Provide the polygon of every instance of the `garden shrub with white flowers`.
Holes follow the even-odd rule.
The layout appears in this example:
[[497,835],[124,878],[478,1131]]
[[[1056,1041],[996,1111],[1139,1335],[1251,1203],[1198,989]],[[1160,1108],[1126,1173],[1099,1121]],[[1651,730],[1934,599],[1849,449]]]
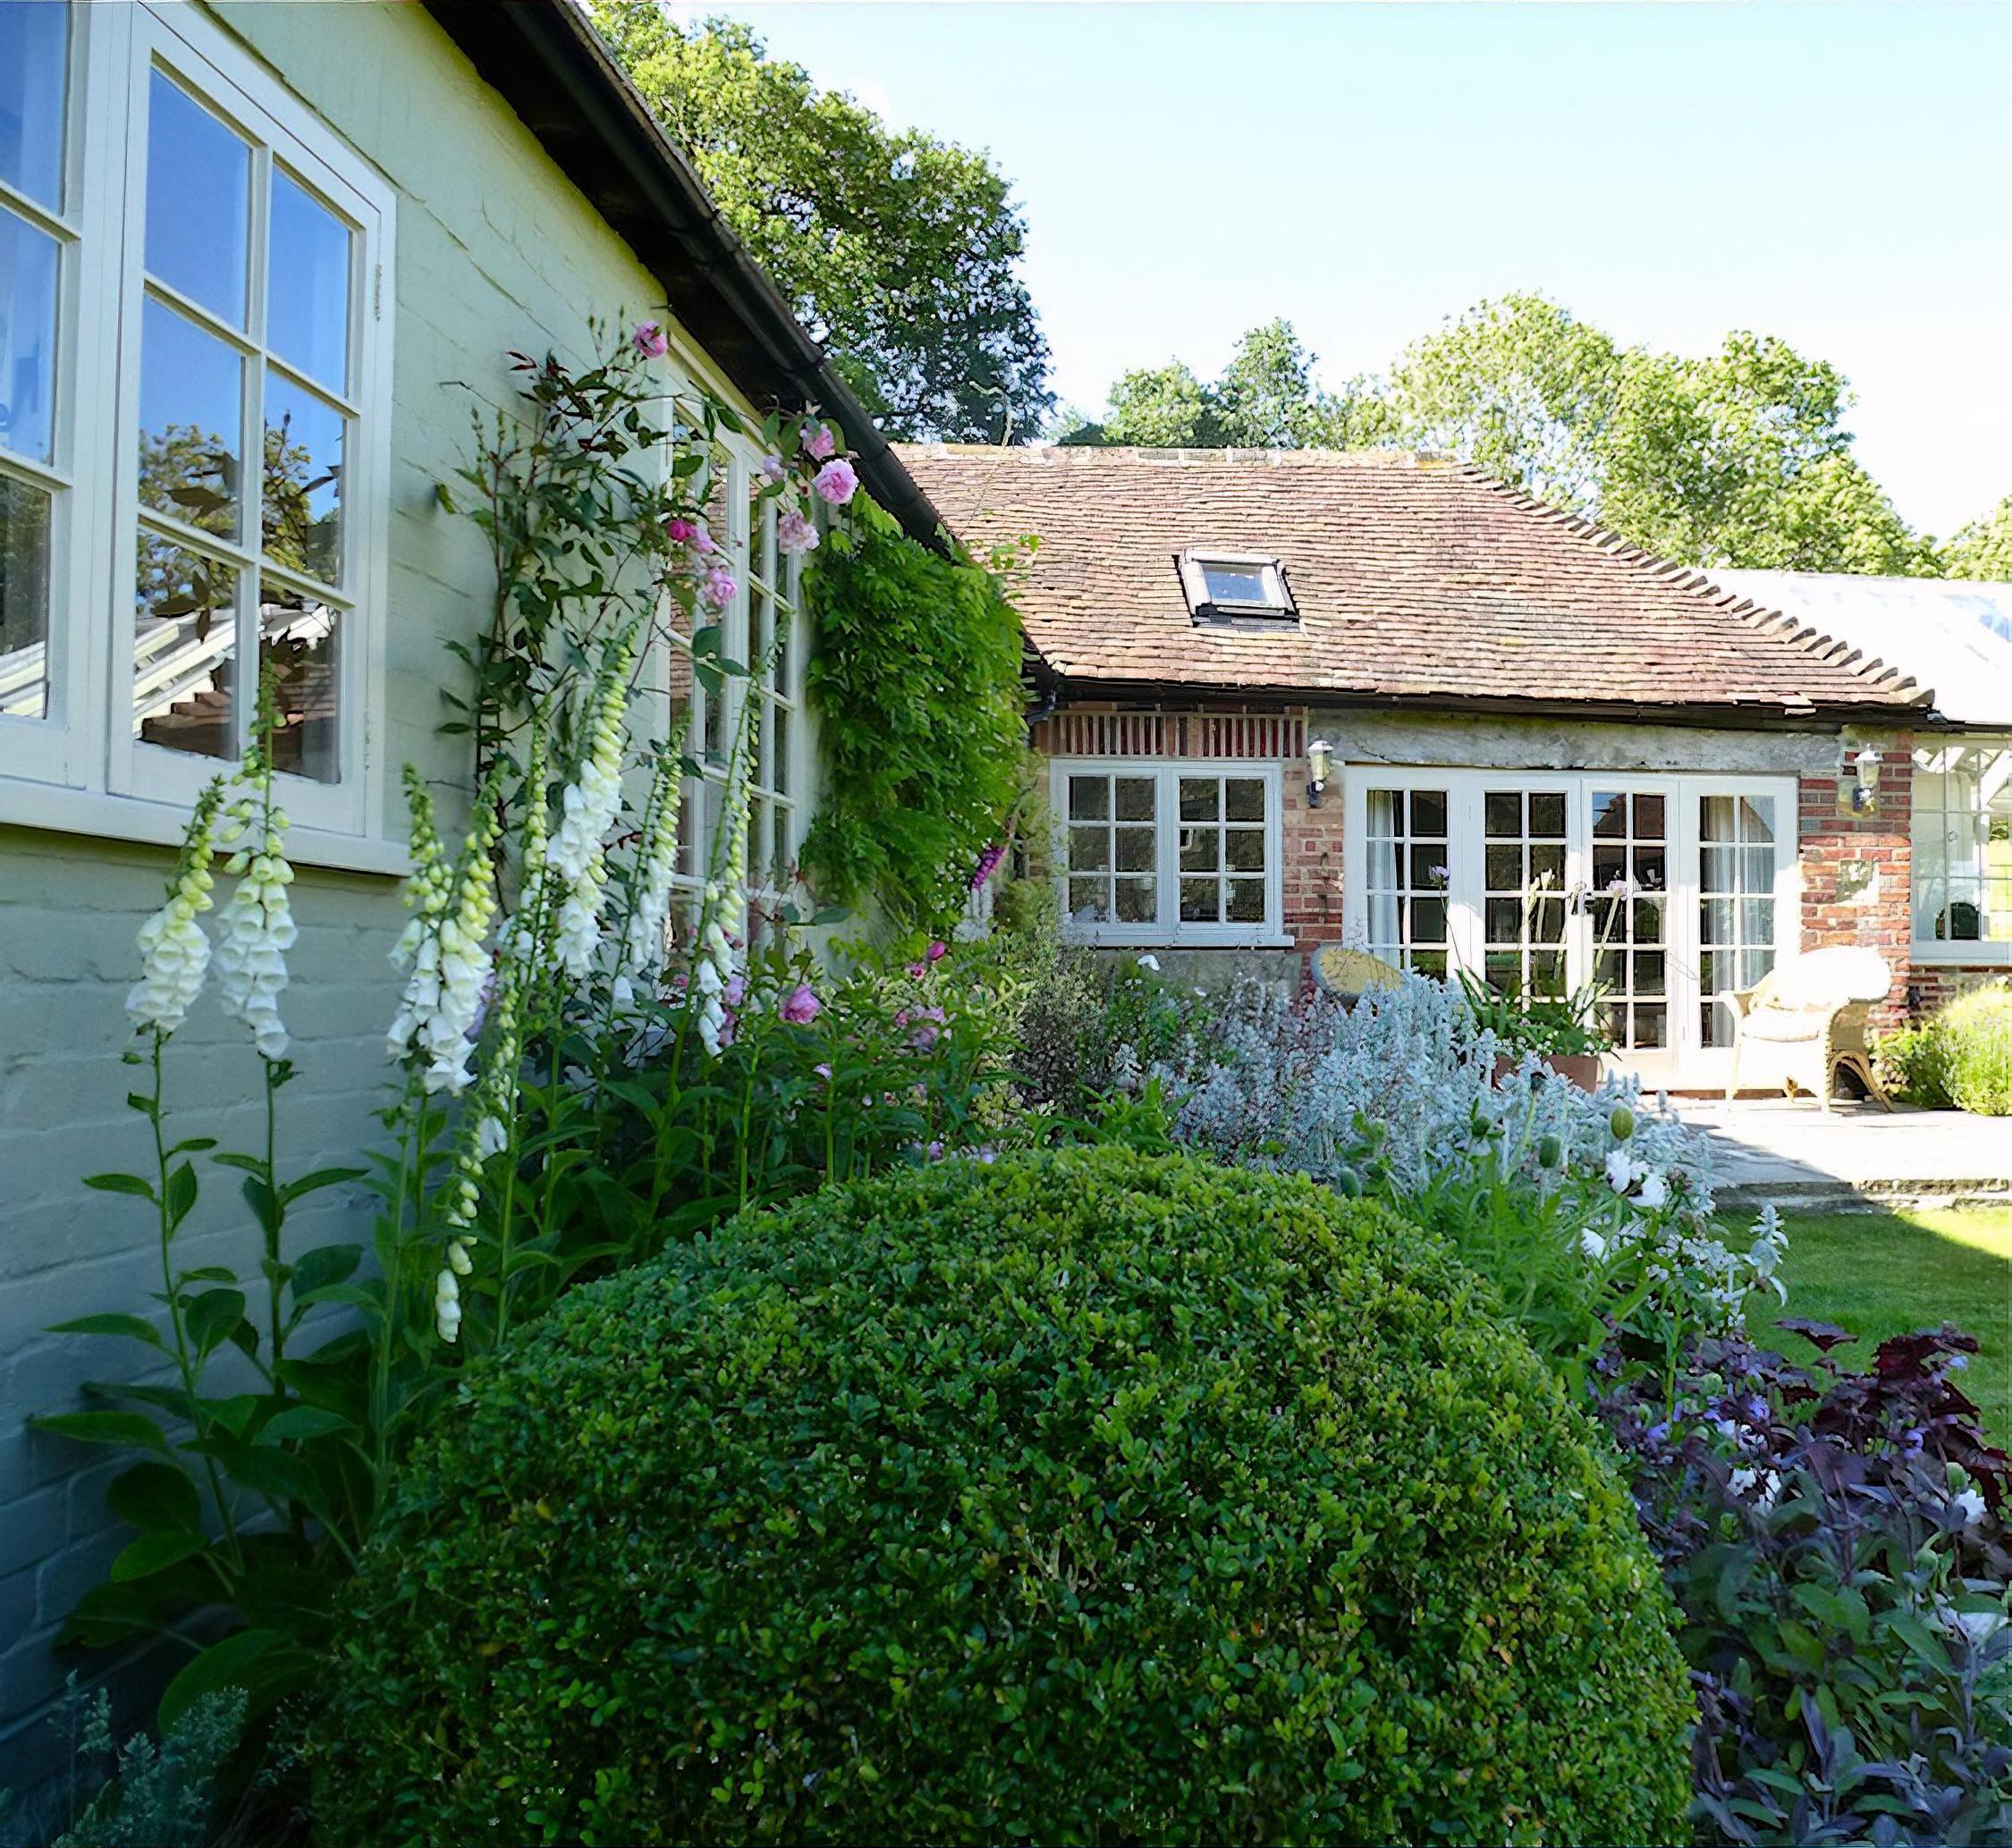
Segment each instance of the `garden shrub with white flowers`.
[[1102,1148],[944,1161],[764,1210],[565,1298],[521,1346],[485,1364],[422,1444],[356,1581],[316,1748],[318,1822],[332,1842],[1672,1842],[1683,1832],[1689,1697],[1663,1591],[1599,1436],[1501,1314],[1492,1292],[1414,1227],[1305,1180]]
[[[466,834],[445,840],[428,791],[410,772],[410,918],[394,953],[403,989],[388,983],[386,1145],[357,1167],[292,1174],[275,1155],[292,1059],[283,1016],[293,933],[284,813],[275,800],[268,696],[242,768],[198,803],[162,907],[139,934],[142,976],[129,1000],[153,1169],[89,1177],[146,1211],[159,1248],[161,1315],[120,1307],[61,1325],[77,1337],[139,1343],[166,1378],[110,1379],[37,1422],[52,1434],[131,1454],[108,1498],[137,1537],[69,1617],[68,1641],[105,1647],[165,1634],[190,1650],[160,1705],[165,1729],[213,1689],[242,1689],[254,1737],[275,1705],[317,1677],[335,1609],[409,1447],[452,1400],[470,1359],[503,1348],[577,1280],[624,1267],[745,1207],[888,1166],[993,1147],[1018,1132],[1006,1079],[1021,984],[986,949],[917,941],[829,975],[796,942],[787,908],[760,916],[748,899],[755,699],[731,740],[711,865],[676,882],[685,714],[664,736],[641,736],[636,690],[646,654],[677,649],[711,692],[749,670],[722,654],[720,616],[739,588],[706,524],[720,440],[740,417],[703,395],[666,396],[662,327],[646,321],[585,369],[514,355],[521,401],[486,433],[454,491],[490,538],[497,577],[492,616],[444,730],[469,737],[480,776]],[[254,1152],[224,1152],[177,1107],[175,1036],[212,977],[219,1000],[248,1030],[246,1084],[264,1088],[266,1135]],[[767,420],[757,494],[777,502],[780,543],[806,552],[852,499],[857,479],[835,430],[813,412]],[[247,1271],[185,1262],[176,1236],[219,1168],[237,1171],[258,1258]],[[299,1248],[288,1216],[317,1189],[367,1177],[381,1200],[372,1244]]]

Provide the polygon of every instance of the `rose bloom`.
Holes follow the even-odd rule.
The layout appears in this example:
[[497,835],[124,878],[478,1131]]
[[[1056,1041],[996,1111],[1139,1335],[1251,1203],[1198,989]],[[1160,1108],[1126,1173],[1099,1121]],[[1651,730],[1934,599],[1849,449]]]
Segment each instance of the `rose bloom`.
[[724,608],[732,602],[738,585],[732,574],[723,566],[715,566],[705,578],[702,586],[703,593],[707,601],[716,608]]
[[805,424],[799,437],[800,445],[804,452],[815,460],[824,461],[834,456],[836,446],[835,437],[828,426],[819,420]]
[[819,999],[807,983],[799,983],[785,997],[778,1010],[781,1019],[792,1024],[807,1024],[816,1018],[821,1006]]
[[778,514],[776,534],[778,549],[785,555],[801,554],[815,549],[820,544],[820,536],[812,521],[799,509],[790,508]]
[[664,357],[668,350],[668,339],[660,324],[654,320],[647,320],[638,324],[631,338],[638,352],[647,358],[656,359]]
[[700,530],[692,521],[681,518],[674,518],[666,522],[666,536],[674,544],[685,544],[694,543]]
[[780,455],[773,453],[764,457],[761,465],[761,470],[764,476],[772,482],[780,482],[783,477],[787,467]]
[[857,474],[850,463],[842,459],[834,459],[825,463],[812,481],[812,491],[832,506],[843,506],[850,501],[858,486]]

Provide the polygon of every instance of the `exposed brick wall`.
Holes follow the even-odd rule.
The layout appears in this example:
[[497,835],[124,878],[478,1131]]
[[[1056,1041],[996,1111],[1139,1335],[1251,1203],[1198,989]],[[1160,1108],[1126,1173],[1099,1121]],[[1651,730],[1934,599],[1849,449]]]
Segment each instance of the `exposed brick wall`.
[[1307,769],[1303,758],[1285,764],[1282,782],[1282,912],[1284,927],[1301,953],[1342,936],[1342,797],[1340,776],[1331,771],[1319,807],[1313,807],[1309,798]]
[[1798,852],[1802,878],[1802,947],[1805,951],[1842,945],[1876,949],[1892,966],[1897,979],[1887,1001],[1873,1017],[1874,1027],[1896,1026],[1906,1018],[1911,932],[1910,741],[1903,738],[1883,755],[1876,811],[1857,814],[1839,804],[1839,783],[1845,781],[1847,805],[1852,772],[1805,773],[1798,786]]

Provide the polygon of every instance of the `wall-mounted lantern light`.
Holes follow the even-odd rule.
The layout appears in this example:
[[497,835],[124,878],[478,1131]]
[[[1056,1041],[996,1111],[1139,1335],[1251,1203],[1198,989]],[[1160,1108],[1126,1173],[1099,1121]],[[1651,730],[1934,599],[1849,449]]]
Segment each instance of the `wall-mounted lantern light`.
[[1323,738],[1315,738],[1309,742],[1306,748],[1309,784],[1309,806],[1315,807],[1320,807],[1331,765],[1332,746]]
[[1858,750],[1851,759],[1856,779],[1851,795],[1851,808],[1856,814],[1877,812],[1881,754],[1877,748],[1866,747]]

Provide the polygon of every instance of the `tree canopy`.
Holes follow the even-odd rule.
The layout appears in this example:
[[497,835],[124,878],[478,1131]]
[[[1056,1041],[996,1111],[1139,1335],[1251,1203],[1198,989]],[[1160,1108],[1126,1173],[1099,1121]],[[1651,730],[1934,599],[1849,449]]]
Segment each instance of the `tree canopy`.
[[1960,528],[1943,550],[1944,575],[1954,578],[2012,581],[2012,495],[2008,495],[1986,516]]
[[653,0],[590,0],[590,16],[651,107],[693,164],[716,205],[883,429],[895,437],[993,442],[1033,431],[1053,401],[1045,384],[1049,351],[1019,271],[1027,229],[1004,179],[987,156],[912,131],[896,131],[848,95],[818,89],[801,64],[768,56],[764,43],[745,24],[719,19],[681,28]]
[[1064,433],[1061,441],[1162,446],[1342,447],[1402,446],[1458,453],[1541,499],[1588,514],[1647,551],[1699,565],[1858,572],[2012,576],[2012,497],[1944,548],[1912,531],[1853,452],[1845,420],[1854,398],[1837,367],[1799,354],[1780,340],[1736,330],[1717,352],[1690,357],[1627,347],[1543,295],[1518,293],[1484,301],[1405,347],[1383,376],[1356,377],[1331,392],[1314,378],[1314,357],[1283,319],[1251,329],[1213,384],[1179,362],[1126,374],[1112,387],[1106,418]]

